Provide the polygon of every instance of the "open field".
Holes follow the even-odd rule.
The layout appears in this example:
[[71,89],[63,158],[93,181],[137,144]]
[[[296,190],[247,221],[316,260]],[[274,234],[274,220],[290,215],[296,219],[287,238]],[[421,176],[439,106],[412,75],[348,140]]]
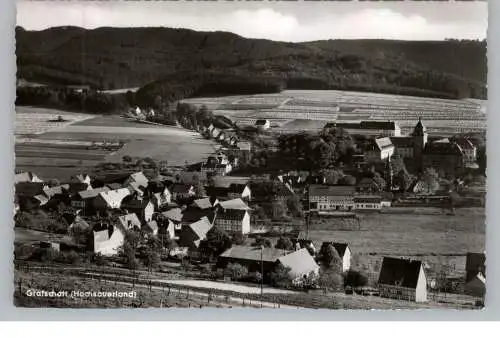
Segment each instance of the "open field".
[[[75,113],[54,109],[23,106],[16,106],[15,135],[35,135],[44,133],[49,131],[63,128],[72,123],[81,121],[93,117],[92,115]],[[65,121],[61,122],[49,122],[57,119],[60,115]]]
[[[89,172],[93,166],[101,162],[120,162],[124,155],[135,157],[151,157],[157,160],[166,160],[171,166],[183,166],[186,162],[193,163],[204,160],[209,154],[213,153],[215,144],[204,139],[197,133],[174,127],[149,125],[126,120],[119,116],[90,116],[91,118],[71,120],[75,123],[66,123],[53,129],[43,129],[35,135],[19,136],[16,142],[16,169],[33,171],[43,179],[57,178],[64,179],[81,172]],[[35,130],[39,121],[36,117],[42,114],[36,109],[31,112],[35,119],[29,118],[30,110],[26,110],[23,117],[24,125],[29,126],[22,130]],[[120,149],[110,149],[103,147],[92,147],[95,142],[99,143],[110,142],[123,142],[124,146]]]
[[[317,90],[286,90],[277,94],[264,94],[252,95],[185,99],[184,102],[200,105],[204,104],[216,114],[223,115],[241,124],[253,124],[256,119],[269,119],[277,131],[286,131],[289,120],[296,120],[302,121],[289,125],[297,128],[303,123],[303,130],[315,130],[322,127],[325,123],[335,121],[352,122],[362,120],[397,121],[405,133],[411,130],[420,116],[431,133],[448,134],[460,132],[480,132],[486,130],[486,102],[479,100],[451,100],[359,92],[329,90],[325,91]],[[310,125],[306,120],[318,122]]]
[[452,265],[457,272],[465,271],[465,256],[467,252],[483,252],[485,248],[485,208],[469,208],[457,209],[454,216],[448,215],[443,210],[436,208],[421,208],[413,212],[401,213],[374,213],[360,214],[360,229],[348,230],[336,230],[334,226],[335,220],[326,219],[320,222],[311,222],[309,236],[318,248],[323,241],[347,242],[355,255],[354,264],[365,269],[373,269],[372,273],[378,273],[382,256],[407,256],[426,261],[429,265],[440,264]]

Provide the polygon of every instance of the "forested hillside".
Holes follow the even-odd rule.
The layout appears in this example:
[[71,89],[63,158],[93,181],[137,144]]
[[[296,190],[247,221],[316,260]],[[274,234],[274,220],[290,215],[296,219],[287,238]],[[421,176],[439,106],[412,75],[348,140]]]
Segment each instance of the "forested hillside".
[[156,28],[101,28],[90,30],[74,27],[58,27],[40,31],[27,31],[18,26],[16,30],[18,77],[38,83],[63,85],[86,84],[98,89],[142,87],[137,99],[149,101],[159,95],[166,101],[195,95],[264,92],[277,91],[284,88],[305,89],[344,89],[456,98],[467,97],[486,98],[486,41],[456,41],[424,42],[377,40],[333,40],[302,43],[289,43],[243,38],[235,34],[222,32],[200,32],[184,29]]

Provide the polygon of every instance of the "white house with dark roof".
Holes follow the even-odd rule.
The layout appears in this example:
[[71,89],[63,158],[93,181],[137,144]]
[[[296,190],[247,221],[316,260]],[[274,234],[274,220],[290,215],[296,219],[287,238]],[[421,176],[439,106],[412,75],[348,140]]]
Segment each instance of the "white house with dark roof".
[[417,260],[411,260],[400,258],[384,257],[378,281],[378,286],[381,296],[384,297],[419,302],[427,302],[427,277],[422,262]]
[[124,184],[126,186],[132,184],[130,183],[135,183],[135,186],[141,186],[145,188],[149,185],[148,184],[149,181],[143,173],[142,170],[141,172],[137,172],[130,175],[127,179]]
[[354,210],[355,206],[354,200],[355,190],[355,186],[337,186],[315,185],[309,185],[309,202],[310,210],[319,211],[349,211]]

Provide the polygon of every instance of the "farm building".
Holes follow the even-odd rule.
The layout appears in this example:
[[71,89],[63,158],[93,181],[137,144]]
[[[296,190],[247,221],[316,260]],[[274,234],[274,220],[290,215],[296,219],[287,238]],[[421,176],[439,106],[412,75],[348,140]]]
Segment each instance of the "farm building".
[[384,257],[378,281],[378,285],[381,297],[383,297],[420,302],[427,302],[427,279],[422,262],[417,260],[411,260],[400,258]]
[[309,206],[310,210],[319,211],[340,211],[344,210],[352,211],[355,207],[354,200],[355,188],[352,186],[337,186],[315,185],[310,185],[309,190]]
[[378,195],[356,195],[354,198],[355,209],[358,210],[381,210],[382,208],[382,197]]
[[214,198],[206,197],[207,198],[198,199],[194,200],[191,206],[195,208],[197,208],[201,210],[210,209],[214,207],[219,202],[218,199]]
[[246,267],[249,272],[257,272],[264,271],[264,279],[266,280],[270,272],[274,269],[279,258],[283,257],[291,251],[264,247],[258,247],[238,245],[233,245],[231,248],[222,253],[219,257],[217,264],[218,268],[224,268],[231,263],[237,263]]

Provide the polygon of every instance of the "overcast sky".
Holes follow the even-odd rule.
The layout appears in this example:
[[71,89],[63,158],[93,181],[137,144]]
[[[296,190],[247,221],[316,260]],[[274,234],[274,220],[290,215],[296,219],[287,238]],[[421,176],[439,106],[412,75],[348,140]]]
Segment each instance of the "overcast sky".
[[139,1],[34,1],[20,0],[17,6],[17,24],[29,30],[39,30],[51,27],[73,25],[87,28],[106,27],[133,27],[156,26],[188,28],[200,31],[229,31],[245,37],[295,42],[328,39],[348,39],[371,38],[413,40],[441,40],[447,38],[470,39],[482,39],[486,37],[487,27],[487,3],[482,1],[460,2],[452,0],[443,2],[418,2],[409,0],[396,3],[349,1],[310,2],[306,1],[284,2],[264,1],[245,2],[222,0],[209,2],[187,1],[155,1],[151,2]]

